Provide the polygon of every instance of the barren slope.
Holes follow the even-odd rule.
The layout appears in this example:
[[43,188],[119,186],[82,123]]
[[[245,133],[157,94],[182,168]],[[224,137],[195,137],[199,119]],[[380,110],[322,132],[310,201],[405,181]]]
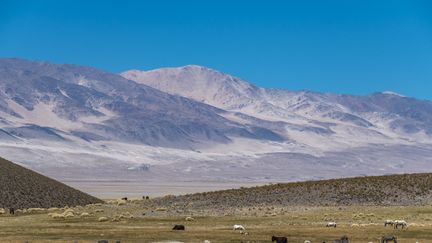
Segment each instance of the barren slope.
[[11,207],[18,208],[30,208],[41,207],[45,208],[52,207],[57,207],[83,205],[101,202],[101,200],[79,191],[59,182],[32,171],[4,159],[0,158],[0,184],[1,188],[0,193],[0,208],[7,208]]
[[277,184],[247,188],[236,189],[192,194],[180,196],[169,196],[153,199],[152,203],[161,206],[174,206],[180,208],[184,208],[191,207],[195,209],[226,209],[246,207],[267,206],[300,206],[304,205],[313,206],[348,205],[410,205],[427,204],[432,202],[432,173],[425,173],[421,174],[412,174],[350,178]]

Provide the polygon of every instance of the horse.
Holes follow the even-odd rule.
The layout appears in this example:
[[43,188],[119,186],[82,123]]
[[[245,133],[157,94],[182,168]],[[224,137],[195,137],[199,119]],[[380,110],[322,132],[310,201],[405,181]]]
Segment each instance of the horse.
[[281,243],[287,243],[288,241],[287,237],[273,236],[272,237],[272,242]]
[[393,235],[385,235],[387,236],[383,236],[381,239],[381,243],[388,243],[390,241],[394,241],[392,242],[397,243],[397,237]]
[[396,229],[399,227],[397,226],[402,226],[402,229],[404,229],[404,227],[407,227],[407,222],[403,220],[395,220],[394,223],[394,228]]
[[349,240],[347,236],[345,235],[344,235],[339,239],[333,240],[333,243],[349,243]]
[[388,224],[389,225],[393,226],[395,222],[392,220],[385,220],[384,224],[385,228]]
[[183,225],[176,225],[171,229],[174,230],[185,230],[185,226]]
[[233,229],[234,231],[237,230],[245,231],[245,227],[241,225],[233,225]]
[[337,225],[336,222],[328,222],[326,225],[326,227],[332,227],[336,228]]

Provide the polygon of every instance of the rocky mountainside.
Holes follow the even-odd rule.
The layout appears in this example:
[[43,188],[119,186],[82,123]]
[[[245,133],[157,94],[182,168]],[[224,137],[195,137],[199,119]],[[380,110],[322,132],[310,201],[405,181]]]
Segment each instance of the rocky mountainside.
[[338,177],[423,172],[429,172],[432,161],[432,102],[402,96],[391,92],[375,93],[368,96],[359,96],[260,88],[240,79],[209,68],[191,65],[177,68],[165,68],[148,71],[133,70],[118,74],[82,66],[15,59],[0,59],[0,154],[6,158],[60,180],[79,180],[108,181],[120,178],[127,181],[151,181],[224,182],[275,182],[333,178]]
[[141,85],[117,75],[92,68],[72,65],[57,65],[44,62],[38,62],[15,59],[0,59],[0,107],[2,127],[1,136],[5,139],[24,139],[67,140],[73,137],[91,141],[103,140],[108,141],[124,141],[128,143],[137,143],[155,146],[189,148],[199,144],[208,142],[225,143],[230,141],[229,136],[236,136],[260,139],[261,134],[267,134],[266,139],[284,140],[283,138],[263,127],[247,126],[233,122],[221,116],[224,111],[208,105],[188,99],[164,93],[145,85]]
[[378,141],[413,140],[431,142],[432,128],[432,102],[405,97],[391,92],[375,93],[368,96],[359,96],[315,93],[304,91],[297,92],[281,89],[268,89],[256,87],[240,79],[208,68],[193,65],[177,68],[165,68],[148,71],[131,70],[121,73],[124,77],[155,88],[168,93],[186,97],[232,112],[231,116],[246,123],[256,124],[273,123],[279,122],[286,130],[285,135],[289,138],[294,136],[296,140],[312,146],[318,146],[295,135],[300,131],[306,136],[318,139],[324,135],[326,141],[341,137],[348,142],[359,142],[367,144],[376,139]]
[[101,202],[103,201],[49,178],[8,161],[0,157],[0,183],[1,187],[0,194],[0,208],[8,208],[12,207],[16,209],[31,208],[41,208],[58,207],[84,205]]

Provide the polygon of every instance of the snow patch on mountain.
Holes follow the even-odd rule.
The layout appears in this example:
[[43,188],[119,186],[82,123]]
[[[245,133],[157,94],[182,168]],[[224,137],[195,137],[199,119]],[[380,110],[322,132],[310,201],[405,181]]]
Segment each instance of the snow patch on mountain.
[[402,97],[407,97],[405,96],[400,94],[392,91],[385,91],[383,92],[382,93],[382,94],[391,95]]

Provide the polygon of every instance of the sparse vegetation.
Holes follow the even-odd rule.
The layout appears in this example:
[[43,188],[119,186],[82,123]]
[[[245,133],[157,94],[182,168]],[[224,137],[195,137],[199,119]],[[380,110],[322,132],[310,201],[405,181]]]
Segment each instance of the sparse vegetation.
[[[24,176],[36,181],[31,186],[38,185],[37,191],[50,189],[52,194],[30,195],[38,200],[30,205],[27,198],[23,198],[24,206],[13,216],[0,209],[0,237],[1,241],[14,242],[69,242],[77,240],[81,242],[94,242],[99,239],[118,240],[125,242],[154,242],[168,240],[176,240],[184,242],[203,242],[207,239],[211,242],[269,242],[271,235],[285,235],[293,242],[302,242],[307,239],[316,242],[330,241],[345,234],[349,236],[352,243],[369,242],[377,242],[378,238],[386,234],[397,234],[400,243],[411,242],[432,242],[432,209],[431,202],[432,174],[420,174],[354,178],[279,184],[176,196],[171,195],[147,200],[109,200],[103,203],[57,182],[1,159],[0,167],[3,181],[5,171],[11,171],[12,175]],[[387,219],[402,219],[408,221],[408,229],[400,230],[391,227],[384,227],[383,222]],[[76,207],[71,202],[71,197],[64,195],[59,202],[56,192],[69,193],[85,199],[79,200],[73,197]],[[246,226],[247,234],[241,234],[232,230],[234,223]],[[174,232],[170,229],[176,224],[182,224],[186,226],[185,232]],[[7,186],[15,185],[18,192],[23,184],[19,182],[6,182]],[[337,228],[325,228],[326,222],[337,222]],[[3,206],[16,201],[3,201]]]
[[101,202],[101,200],[79,191],[59,182],[32,171],[23,167],[1,158],[0,159],[0,183],[1,187],[0,194],[0,208],[8,208],[12,207],[18,209],[24,209],[34,211],[46,210],[46,208],[82,205]]
[[245,207],[278,206],[294,206],[298,205],[319,206],[374,205],[407,205],[424,205],[432,202],[432,173],[424,173],[422,174],[411,174],[334,179],[328,180],[274,184],[249,188],[244,188],[200,193],[178,196],[169,196],[157,198],[142,202],[150,206],[157,205],[160,207],[171,207],[179,210],[192,208],[197,209],[204,209],[221,210]]
[[[310,206],[258,207],[239,210],[232,210],[226,215],[221,214],[210,216],[200,210],[192,210],[187,214],[170,209],[166,211],[156,211],[154,207],[145,208],[143,204],[130,203],[122,206],[114,204],[104,204],[99,206],[66,208],[59,209],[55,217],[50,216],[48,211],[42,213],[33,211],[19,214],[12,216],[7,214],[0,216],[0,238],[2,242],[23,242],[28,241],[32,243],[53,242],[95,242],[100,239],[106,239],[112,242],[119,239],[123,242],[156,242],[174,240],[193,243],[208,240],[213,243],[237,243],[242,241],[251,243],[264,242],[270,242],[271,235],[284,235],[288,237],[290,242],[303,242],[307,240],[314,242],[328,242],[345,234],[349,236],[351,243],[377,242],[379,237],[386,234],[394,234],[398,236],[400,243],[425,242],[432,242],[432,224],[429,220],[432,216],[432,206],[428,205],[422,206],[336,206],[324,207]],[[405,219],[408,223],[408,228],[403,230],[383,226],[384,219]],[[232,231],[233,224],[245,225],[248,235]],[[172,227],[176,224],[186,225],[186,230],[182,232],[172,232]],[[324,226],[329,220],[337,222],[337,228],[328,228]],[[72,217],[60,216],[66,212],[74,212]],[[193,215],[194,220],[187,220],[187,215]],[[354,220],[353,215],[359,216]]]

